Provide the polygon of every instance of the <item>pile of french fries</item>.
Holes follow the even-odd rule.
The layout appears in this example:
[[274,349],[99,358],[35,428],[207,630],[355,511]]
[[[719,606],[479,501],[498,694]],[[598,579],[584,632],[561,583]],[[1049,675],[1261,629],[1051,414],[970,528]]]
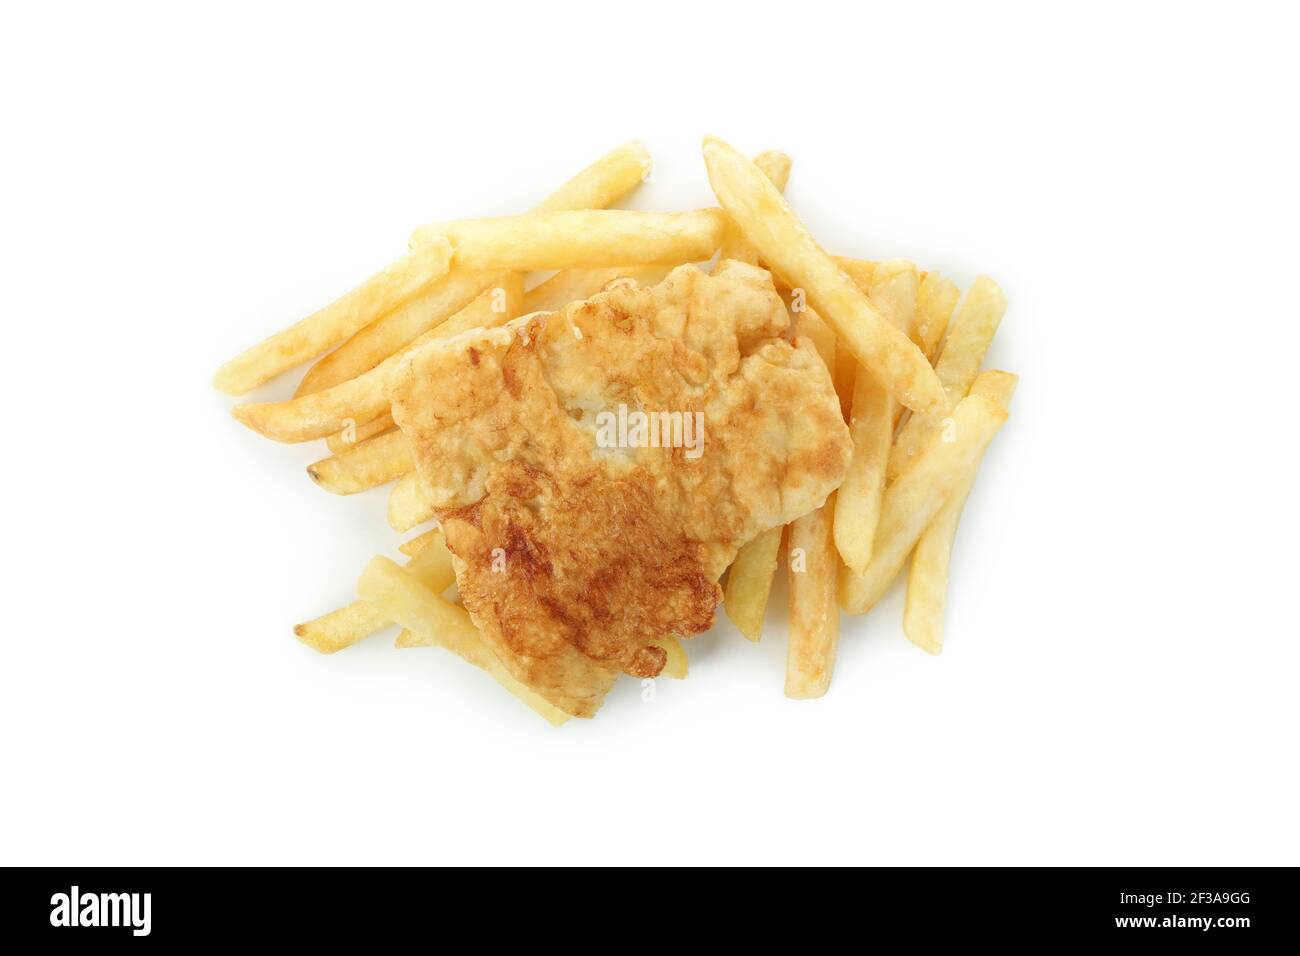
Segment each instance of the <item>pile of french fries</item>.
[[[997,284],[980,276],[962,298],[952,281],[903,259],[877,262],[827,255],[782,196],[792,165],[787,155],[768,151],[751,160],[720,140],[707,138],[703,158],[720,208],[661,213],[607,209],[649,177],[651,158],[639,143],[622,145],[577,174],[528,213],[513,217],[430,223],[412,232],[407,253],[337,301],[230,360],[214,376],[217,388],[237,396],[314,359],[291,400],[237,405],[234,417],[269,438],[289,443],[324,438],[329,454],[307,470],[321,488],[344,496],[391,483],[387,516],[394,531],[407,532],[435,519],[416,474],[410,444],[391,418],[388,393],[409,354],[438,340],[587,298],[621,276],[652,284],[680,264],[734,259],[768,268],[791,308],[795,333],[815,343],[839,395],[855,449],[844,483],[819,510],[760,535],[740,549],[725,579],[725,612],[745,637],[758,642],[784,540],[787,552],[790,627],[785,692],[793,698],[819,697],[830,686],[841,613],[865,614],[907,566],[904,632],[914,644],[936,655],[942,648],[949,559],[959,519],[985,449],[1003,422],[1018,378],[1008,371],[979,371],[1007,304]],[[467,611],[448,592],[456,582],[451,556],[436,526],[399,546],[406,564],[375,557],[357,582],[359,600],[294,628],[303,643],[330,654],[397,623],[397,647],[442,646],[485,671],[554,724],[569,717],[513,677],[482,639]],[[685,678],[688,660],[679,640],[665,637],[666,677]]]

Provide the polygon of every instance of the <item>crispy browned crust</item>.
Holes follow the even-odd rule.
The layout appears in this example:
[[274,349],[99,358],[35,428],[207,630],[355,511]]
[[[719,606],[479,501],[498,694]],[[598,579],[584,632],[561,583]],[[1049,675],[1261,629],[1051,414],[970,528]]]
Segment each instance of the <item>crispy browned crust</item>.
[[[394,418],[412,442],[418,470],[445,530],[464,604],[489,643],[516,677],[576,716],[592,716],[620,671],[642,678],[658,675],[666,656],[649,642],[669,635],[690,636],[709,629],[721,592],[716,581],[741,545],[760,532],[818,507],[843,478],[851,448],[830,378],[810,344],[785,341],[789,318],[765,271],[729,262],[712,278],[685,266],[651,289],[620,282],[591,299],[556,312],[525,317],[493,332],[469,333],[415,353],[393,397]],[[595,438],[598,412],[616,412],[621,402],[631,409],[704,413],[705,437],[702,455],[692,460],[684,448],[598,448]]]

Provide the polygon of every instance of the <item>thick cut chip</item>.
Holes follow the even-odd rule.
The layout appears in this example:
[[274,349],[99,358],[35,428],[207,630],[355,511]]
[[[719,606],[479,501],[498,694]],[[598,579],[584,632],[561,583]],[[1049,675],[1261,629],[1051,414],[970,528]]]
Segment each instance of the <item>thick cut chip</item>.
[[838,638],[839,608],[836,602],[836,554],[833,537],[833,523],[836,516],[832,498],[827,505],[792,522],[789,528],[790,559],[788,568],[790,627],[787,660],[785,695],[795,699],[811,699],[824,695],[829,687],[834,667]]
[[845,611],[852,614],[866,613],[877,602],[894,579],[931,521],[953,493],[978,466],[981,455],[1007,416],[1006,410],[982,395],[968,395],[953,410],[951,427],[932,436],[915,460],[887,490],[883,501],[870,563],[862,575],[846,567],[841,570],[840,601]]
[[328,306],[248,349],[225,364],[217,371],[214,382],[217,388],[233,395],[242,395],[292,367],[314,358],[357,332],[379,316],[398,306],[448,271],[453,251],[450,242],[441,242],[409,253]]
[[[856,370],[849,426],[854,445],[854,452],[846,479],[837,497],[834,532],[836,546],[845,564],[859,574],[869,562],[885,486],[886,469],[897,407],[893,395],[862,366]],[[890,260],[875,268],[872,284],[868,290],[869,300],[890,322],[909,335],[913,332],[918,277],[914,265],[904,260]]]
[[725,215],[718,209],[701,209],[682,212],[650,212],[615,210],[575,210],[449,222],[436,226],[444,235],[432,237],[435,243],[446,237],[455,248],[456,265],[475,270],[509,269],[522,271],[693,262],[709,259],[718,249],[728,224]]
[[925,356],[910,340],[879,315],[844,272],[813,239],[807,228],[795,215],[774,185],[752,162],[725,143],[712,137],[705,139],[704,154],[710,182],[722,207],[768,265],[793,289],[804,289],[810,303],[834,328],[842,344],[909,408],[923,415],[934,415],[943,409],[943,388]]
[[[939,654],[942,650],[949,568],[952,548],[962,511],[975,481],[976,471],[972,469],[950,495],[919,539],[914,550],[909,570],[904,615],[904,632],[913,643],[932,654]],[[992,370],[980,374],[972,384],[970,394],[985,396],[1004,410],[1008,407],[1019,378],[1010,372]]]
[[[950,412],[968,391],[976,376],[1007,307],[1007,299],[998,285],[986,276],[979,276],[972,285],[961,308],[953,319],[935,365],[935,372],[943,386],[945,397],[944,413]],[[892,482],[906,469],[935,433],[949,426],[949,421],[944,415],[928,419],[913,415],[895,437],[888,464],[888,480]]]
[[710,628],[721,592],[716,581],[745,541],[821,506],[843,477],[851,450],[829,374],[809,341],[788,341],[789,317],[765,270],[730,262],[715,277],[685,265],[652,288],[621,280],[589,300],[429,345],[412,353],[392,395],[393,417],[411,442],[418,475],[454,555],[460,596],[487,643],[515,677],[570,714],[592,717],[620,671],[642,677],[658,675],[668,655],[655,643],[670,635],[689,637]]
[[724,604],[727,615],[746,638],[756,642],[760,639],[766,609],[779,558],[782,530],[779,526],[762,533],[740,549],[728,572]]
[[[758,253],[733,224],[729,224],[722,244],[718,253],[719,263],[728,259],[745,262],[754,265],[760,264]],[[793,160],[787,155],[777,151],[767,151],[755,157],[754,162],[773,183],[778,190],[783,192],[789,177]]]
[[413,468],[407,440],[400,432],[391,431],[360,443],[343,453],[318,461],[307,468],[308,474],[318,485],[336,494],[350,495],[384,484],[410,472]]
[[412,470],[397,481],[390,493],[388,504],[388,520],[391,528],[401,534],[434,519],[434,512],[424,488],[419,481],[416,473]]
[[952,281],[932,271],[921,279],[917,295],[916,310],[916,335],[918,343],[932,363],[936,359],[940,344],[946,331],[952,314],[960,297],[960,290]]

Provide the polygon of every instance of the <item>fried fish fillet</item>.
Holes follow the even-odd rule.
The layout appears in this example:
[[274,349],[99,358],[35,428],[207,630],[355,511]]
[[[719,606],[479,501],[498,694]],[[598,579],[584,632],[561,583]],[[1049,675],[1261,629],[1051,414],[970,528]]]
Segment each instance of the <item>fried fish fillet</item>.
[[[744,542],[819,507],[843,479],[852,448],[828,372],[809,340],[788,341],[789,316],[766,270],[728,261],[711,277],[693,266],[679,267],[653,288],[620,279],[592,298],[553,312],[524,316],[494,330],[474,330],[413,353],[392,396],[393,417],[411,442],[418,473],[443,528],[464,604],[487,642],[516,677],[562,709],[579,717],[592,717],[618,675],[657,676],[666,657],[654,638],[694,635],[710,628],[721,593],[717,581]],[[637,411],[650,417],[650,427],[638,429]]]

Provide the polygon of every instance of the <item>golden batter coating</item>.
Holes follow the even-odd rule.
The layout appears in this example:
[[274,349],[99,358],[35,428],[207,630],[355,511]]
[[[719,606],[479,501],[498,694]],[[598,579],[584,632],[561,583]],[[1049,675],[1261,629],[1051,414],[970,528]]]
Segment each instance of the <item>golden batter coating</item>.
[[[486,640],[514,675],[564,710],[581,717],[592,717],[619,673],[654,677],[665,656],[650,640],[670,635],[688,637],[708,629],[721,596],[717,581],[740,546],[761,532],[818,508],[844,478],[851,445],[829,374],[809,341],[788,342],[789,316],[766,270],[728,261],[711,277],[693,266],[681,266],[653,288],[620,279],[589,300],[434,343],[412,355],[392,396],[394,419],[412,442],[418,473],[443,526],[463,602]],[[638,428],[638,413],[652,415],[648,428]]]

